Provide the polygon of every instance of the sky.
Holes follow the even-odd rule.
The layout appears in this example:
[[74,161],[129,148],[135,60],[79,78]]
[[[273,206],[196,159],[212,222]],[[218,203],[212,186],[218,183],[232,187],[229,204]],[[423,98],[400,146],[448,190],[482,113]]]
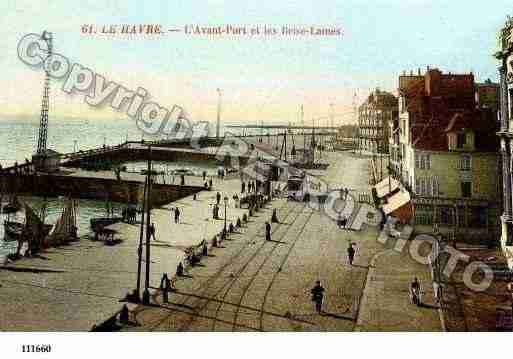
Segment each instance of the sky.
[[[513,13],[510,0],[469,1],[385,0],[339,0],[316,1],[264,0],[254,1],[230,0],[197,1],[193,0],[149,1],[131,0],[91,1],[57,0],[53,1],[3,0],[0,4],[0,22],[2,29],[0,40],[0,80],[3,90],[0,94],[0,114],[13,115],[39,116],[43,76],[42,68],[30,68],[17,57],[17,44],[26,33],[53,32],[55,51],[67,57],[71,63],[78,63],[134,91],[140,86],[148,90],[152,100],[169,109],[175,104],[183,106],[193,121],[215,121],[217,108],[217,88],[222,89],[222,120],[231,123],[256,123],[299,122],[299,108],[303,104],[305,121],[329,115],[332,108],[341,124],[353,121],[353,101],[361,102],[374,87],[396,93],[399,74],[429,66],[456,73],[473,72],[478,80],[497,79],[497,61],[491,56],[497,50],[497,33],[508,15]],[[185,25],[213,26],[234,25],[251,27],[312,26],[342,29],[342,36],[190,36],[181,31],[157,36],[85,35],[80,32],[83,25],[92,25],[100,32],[102,25],[117,25],[119,30],[122,24],[160,24],[163,29],[183,29]],[[115,112],[107,106],[94,108],[84,102],[82,93],[68,95],[61,90],[62,82],[53,80],[51,94],[51,116],[60,117],[116,118],[125,114]]]

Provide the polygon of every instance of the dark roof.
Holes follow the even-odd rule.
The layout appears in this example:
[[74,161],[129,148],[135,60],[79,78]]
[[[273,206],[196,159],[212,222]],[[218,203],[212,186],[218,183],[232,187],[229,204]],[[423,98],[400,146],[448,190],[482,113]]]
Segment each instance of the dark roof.
[[412,143],[416,148],[437,151],[448,151],[448,132],[470,130],[475,133],[475,151],[498,151],[498,139],[495,133],[498,129],[498,124],[495,118],[493,111],[488,109],[476,110],[474,78],[472,74],[442,74],[438,69],[430,69],[422,79],[416,79],[411,81],[408,86],[400,91],[406,100],[406,108],[410,115]]

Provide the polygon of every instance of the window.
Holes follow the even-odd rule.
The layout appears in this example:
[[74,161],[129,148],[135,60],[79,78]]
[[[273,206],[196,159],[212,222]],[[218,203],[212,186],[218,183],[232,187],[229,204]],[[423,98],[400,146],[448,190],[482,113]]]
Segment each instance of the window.
[[438,180],[437,177],[433,177],[432,180],[432,187],[433,191],[432,195],[434,196],[438,196],[439,194]]
[[458,133],[457,136],[457,148],[463,148],[465,146],[466,142],[466,137],[465,133]]
[[471,156],[467,154],[460,156],[460,170],[464,170],[467,171],[471,170]]
[[430,163],[430,154],[427,154],[415,153],[415,167],[421,169],[429,169],[431,168]]
[[461,187],[462,197],[466,198],[471,197],[471,187],[472,183],[470,182],[461,182]]

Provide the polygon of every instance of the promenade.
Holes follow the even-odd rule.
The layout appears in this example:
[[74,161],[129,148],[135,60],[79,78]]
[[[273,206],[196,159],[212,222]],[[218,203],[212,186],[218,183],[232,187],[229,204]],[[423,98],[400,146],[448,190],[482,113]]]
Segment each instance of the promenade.
[[[337,331],[370,330],[439,330],[433,316],[437,310],[416,307],[408,303],[408,287],[413,276],[418,276],[429,291],[429,269],[386,251],[390,250],[377,240],[378,232],[376,225],[365,216],[351,216],[348,230],[339,228],[334,220],[322,211],[278,197],[258,211],[238,233],[231,234],[218,248],[209,248],[209,255],[176,280],[176,292],[170,293],[170,303],[162,303],[158,288],[163,272],[173,276],[179,261],[183,260],[186,248],[197,245],[204,239],[210,240],[224,228],[224,205],[221,199],[220,220],[212,220],[212,208],[217,192],[230,199],[227,208],[227,223],[234,222],[248,210],[234,208],[232,195],[240,192],[240,180],[236,178],[221,180],[215,178],[213,191],[200,191],[195,200],[190,196],[153,210],[152,219],[156,228],[156,240],[151,241],[151,265],[150,284],[153,296],[152,306],[130,305],[138,324],[122,326],[121,330],[132,331]],[[1,330],[89,330],[114,315],[124,305],[118,301],[135,288],[137,263],[138,225],[119,223],[111,226],[122,243],[111,246],[85,238],[68,246],[50,249],[38,257],[19,260],[0,270],[0,303],[4,309],[0,315]],[[316,171],[315,175],[327,181],[331,189],[349,188],[350,197],[344,208],[361,206],[354,200],[361,194],[369,194],[369,160],[347,152],[324,153],[323,159],[331,165],[324,171]],[[318,279],[326,290],[322,314],[315,313],[310,290]],[[264,222],[270,220],[274,207],[281,223],[272,224],[272,241],[264,241]],[[355,243],[356,253],[353,265],[349,265],[346,252],[349,243]],[[181,210],[180,223],[174,223],[172,210],[177,207]],[[143,178],[137,174],[125,174],[135,181]],[[191,184],[202,178],[185,178]],[[110,173],[98,172],[97,176],[114,176]],[[424,298],[431,298],[428,291]]]

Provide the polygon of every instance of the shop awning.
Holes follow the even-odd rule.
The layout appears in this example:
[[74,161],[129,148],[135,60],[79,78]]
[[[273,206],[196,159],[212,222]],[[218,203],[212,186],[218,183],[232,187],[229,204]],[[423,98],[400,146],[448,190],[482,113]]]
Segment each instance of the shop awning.
[[384,212],[386,215],[390,214],[404,206],[410,203],[411,198],[410,197],[409,193],[406,191],[399,191],[391,196],[387,199],[387,203],[383,204],[382,208]]
[[387,177],[375,185],[374,187],[376,191],[376,194],[378,198],[382,198],[391,193],[398,190],[400,185],[399,181],[391,177]]

